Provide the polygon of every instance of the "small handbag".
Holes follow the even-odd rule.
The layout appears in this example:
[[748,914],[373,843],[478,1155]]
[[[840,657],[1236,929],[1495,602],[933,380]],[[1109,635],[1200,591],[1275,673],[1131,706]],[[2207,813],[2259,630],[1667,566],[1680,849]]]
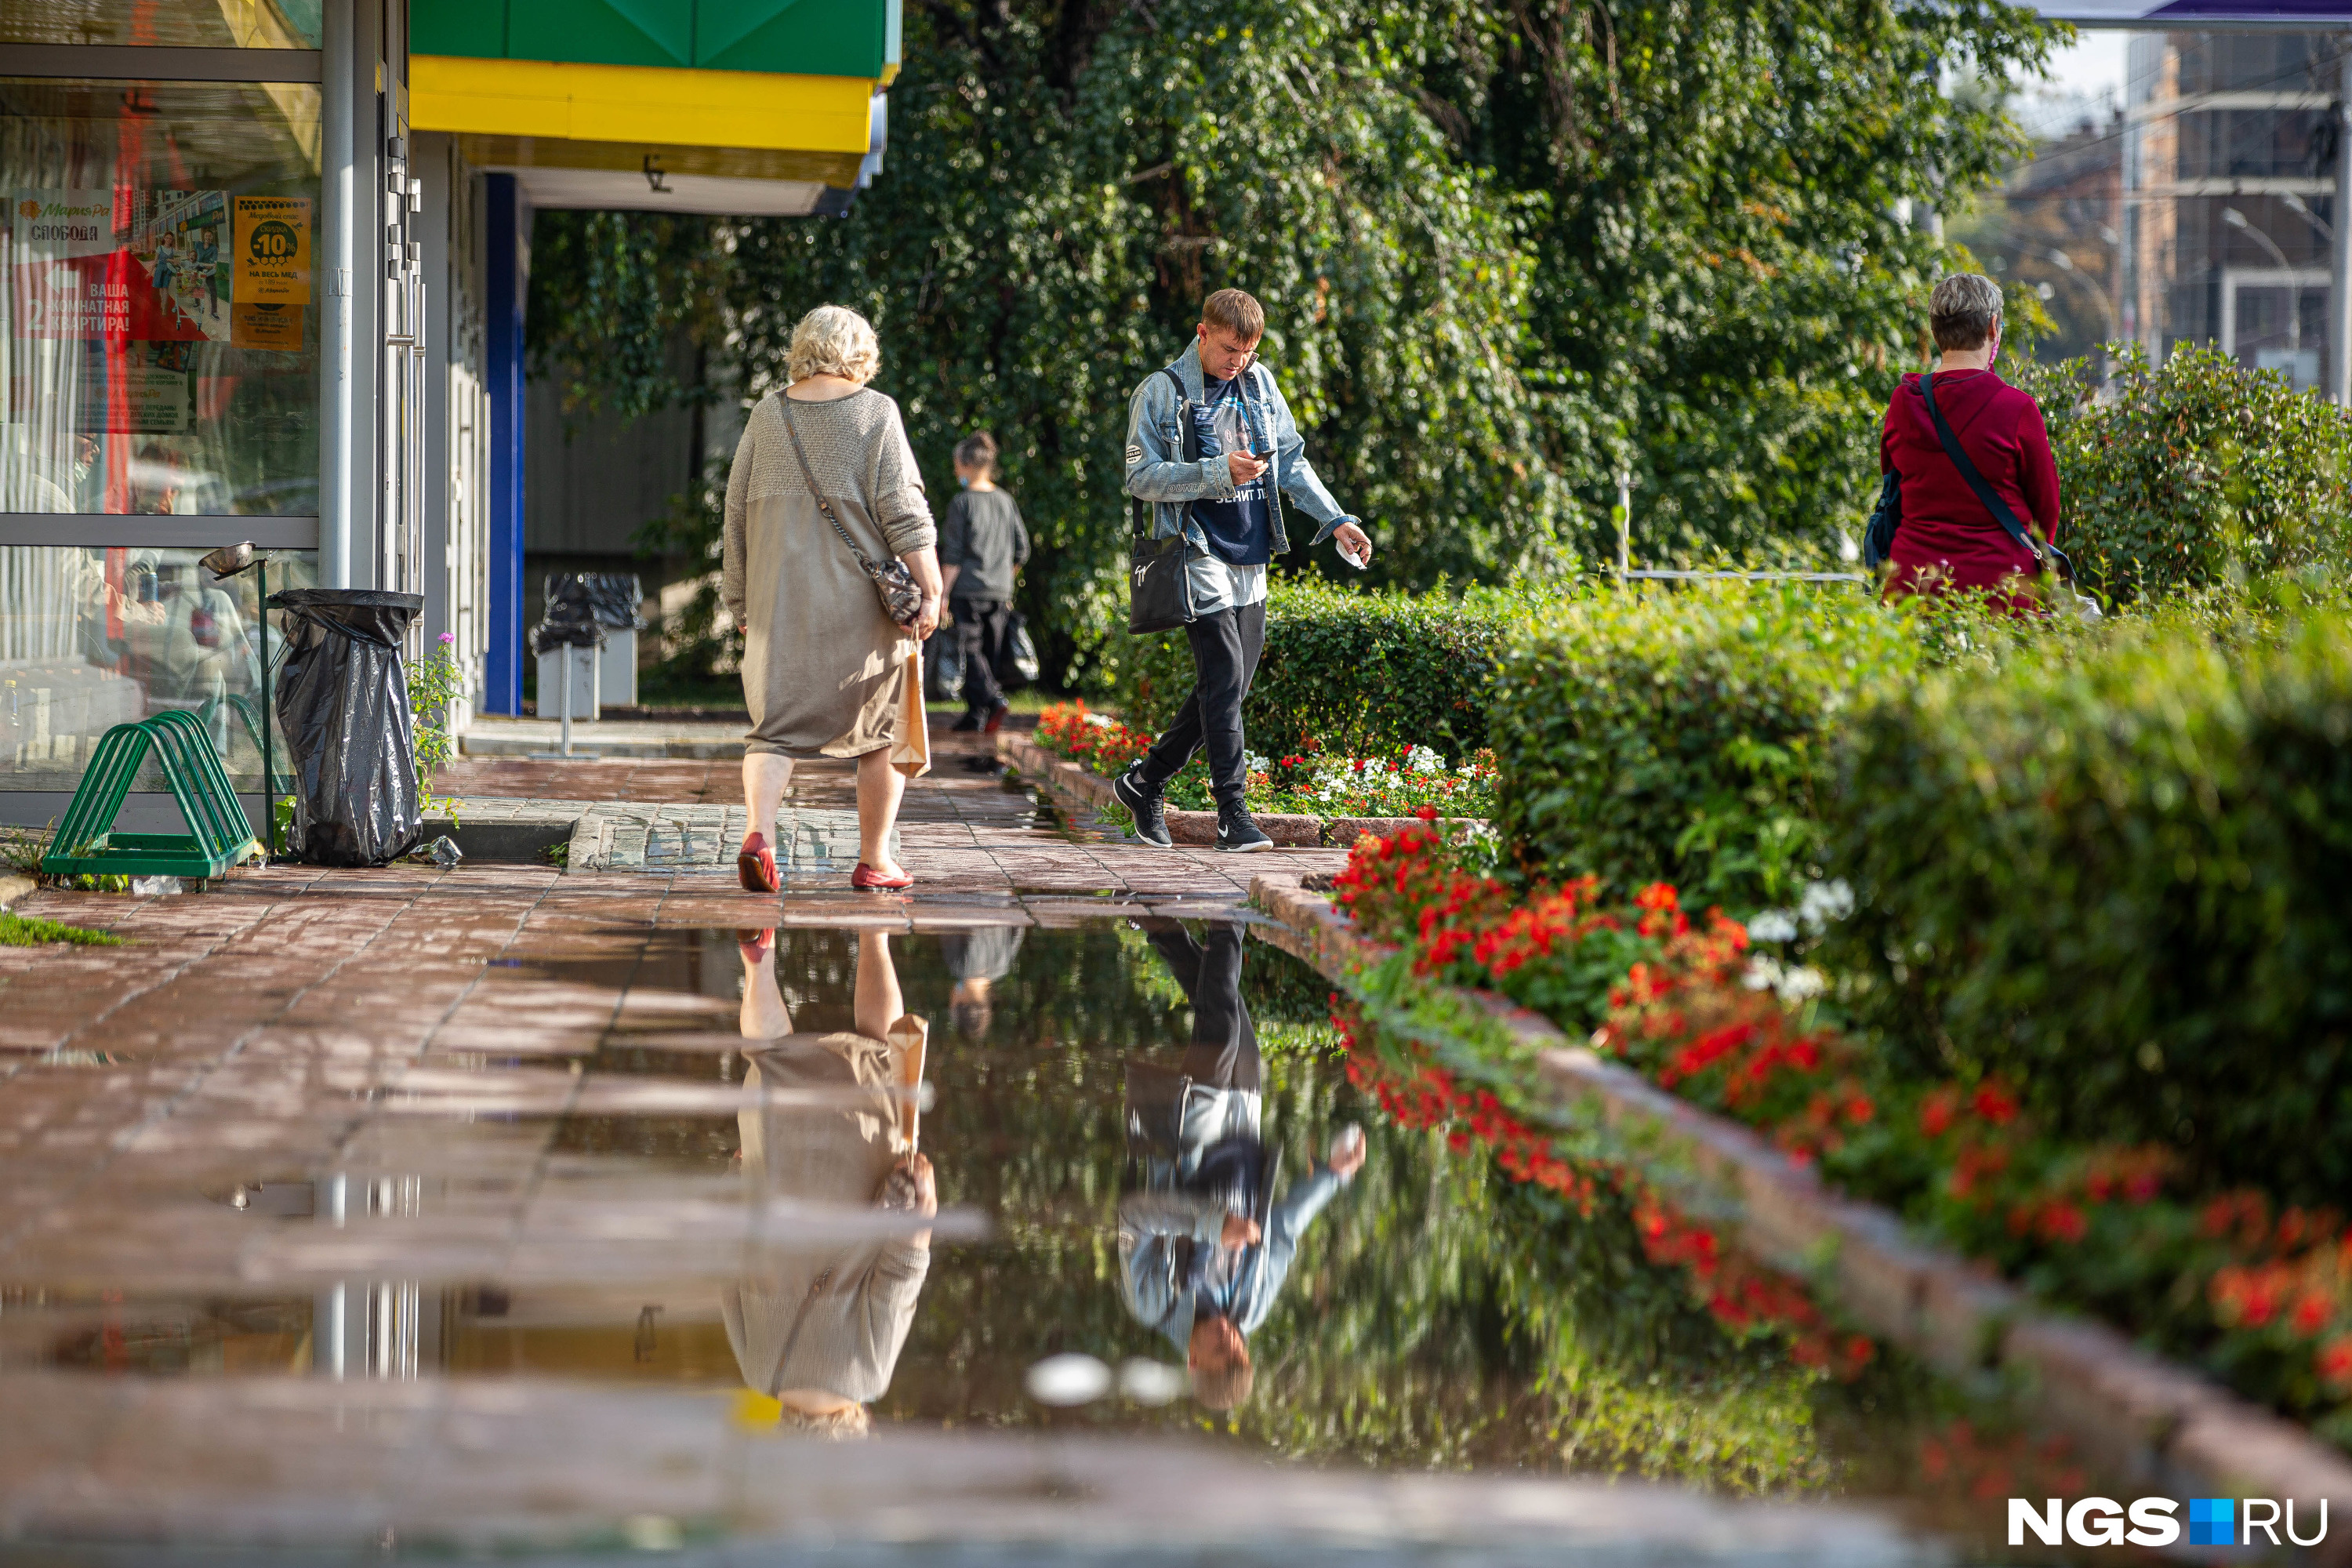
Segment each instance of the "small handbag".
[[895,559],[879,565],[864,554],[818,489],[791,415],[791,399],[780,397],[783,422],[809,489],[824,516],[850,550],[871,582],[886,616],[900,627],[912,627],[920,617],[922,595],[910,569],[902,562]]
[[[1150,635],[1180,629],[1198,619],[1191,591],[1187,542],[1181,528],[1173,537],[1160,540],[1151,534],[1151,507],[1138,497],[1132,500],[1129,575],[1130,600],[1129,630],[1132,635]],[[1177,387],[1183,445],[1188,457],[1192,451],[1193,434],[1189,404],[1181,382],[1172,369],[1160,371]]]
[[1034,685],[1040,678],[1041,667],[1037,652],[1024,618],[1017,611],[1012,613],[1006,640],[1007,660],[1019,685]]
[[1868,520],[1863,539],[1862,558],[1866,570],[1875,572],[1891,558],[1891,550],[1901,521],[1900,474],[1890,471],[1884,476],[1878,500]]
[[2007,504],[1994,492],[1959,444],[1956,435],[1937,406],[1933,391],[1934,371],[1921,375],[1922,394],[1941,446],[1964,481],[2000,527],[2034,557],[2038,574],[2053,577],[2053,597],[2061,611],[2085,619],[2102,619],[2102,613],[2095,601],[2080,593],[2074,586],[2074,574],[2070,559],[2052,542],[2044,542],[2026,530]]

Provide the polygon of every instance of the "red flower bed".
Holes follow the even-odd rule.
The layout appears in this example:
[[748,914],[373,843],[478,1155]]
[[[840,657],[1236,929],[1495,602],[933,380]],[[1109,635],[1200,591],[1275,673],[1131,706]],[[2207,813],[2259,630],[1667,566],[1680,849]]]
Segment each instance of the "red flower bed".
[[[2260,1194],[2181,1194],[2177,1160],[2163,1145],[2068,1144],[2038,1129],[2003,1082],[1916,1081],[1833,1025],[1820,998],[1825,977],[1754,950],[1746,929],[1712,910],[1694,919],[1671,886],[1653,884],[1626,905],[1604,901],[1593,879],[1521,889],[1463,868],[1445,833],[1430,824],[1359,846],[1335,883],[1335,900],[1367,936],[1402,947],[1415,977],[1502,992],[1679,1096],[1747,1123],[1847,1191],[1892,1205],[2045,1295],[2097,1311],[2210,1365],[2250,1394],[2311,1418],[2324,1434],[2352,1447],[2352,1230],[2336,1212],[2278,1211]],[[1567,1196],[1605,1181],[1632,1201],[1652,1258],[1690,1266],[1722,1322],[1773,1321],[1832,1366],[1832,1344],[1794,1285],[1727,1270],[1712,1235],[1685,1223],[1622,1173],[1568,1170],[1486,1089],[1469,1104],[1444,1076],[1390,1090],[1416,1116],[1446,1115]]]
[[1607,1188],[1626,1201],[1644,1256],[1653,1265],[1687,1269],[1696,1297],[1717,1323],[1732,1335],[1785,1334],[1795,1361],[1847,1381],[1857,1377],[1875,1353],[1867,1335],[1838,1331],[1801,1283],[1724,1247],[1711,1230],[1688,1219],[1645,1185],[1637,1173],[1621,1165],[1581,1163],[1561,1156],[1551,1139],[1517,1117],[1491,1089],[1465,1086],[1417,1051],[1409,1068],[1396,1068],[1370,1044],[1368,1029],[1335,995],[1333,1019],[1348,1049],[1349,1081],[1371,1096],[1386,1114],[1408,1128],[1443,1130],[1456,1154],[1484,1147],[1508,1178],[1547,1189],[1590,1218]]

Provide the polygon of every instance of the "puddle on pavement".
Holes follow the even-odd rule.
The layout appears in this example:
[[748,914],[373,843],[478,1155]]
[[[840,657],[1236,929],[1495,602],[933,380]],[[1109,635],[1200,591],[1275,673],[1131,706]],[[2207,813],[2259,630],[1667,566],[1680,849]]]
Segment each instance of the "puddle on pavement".
[[586,929],[567,955],[492,970],[517,1016],[610,1019],[591,1058],[478,1048],[403,1082],[363,1159],[333,1174],[261,1171],[202,1194],[207,1215],[235,1215],[243,1288],[176,1290],[128,1275],[106,1289],[12,1286],[0,1295],[0,1370],[65,1366],[116,1374],[583,1378],[711,1390],[759,1419],[837,1426],[867,1404],[874,1426],[1213,1432],[1248,1451],[1373,1466],[1645,1475],[1731,1492],[1896,1498],[1918,1521],[1983,1521],[2004,1496],[2079,1490],[2061,1455],[1892,1355],[1845,1383],[1800,1368],[1777,1341],[1735,1342],[1696,1306],[1682,1274],[1648,1266],[1622,1215],[1586,1219],[1432,1134],[1396,1127],[1346,1080],[1320,977],[1235,924],[1096,921],[1070,929],[978,928],[941,934]]

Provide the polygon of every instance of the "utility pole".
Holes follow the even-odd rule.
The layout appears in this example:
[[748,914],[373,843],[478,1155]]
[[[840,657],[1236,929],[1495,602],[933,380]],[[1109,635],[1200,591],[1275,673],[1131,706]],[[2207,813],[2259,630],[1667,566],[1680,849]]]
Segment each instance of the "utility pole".
[[1616,513],[1618,527],[1618,574],[1622,586],[1627,581],[1630,569],[1631,477],[1630,470],[1621,469],[1617,476],[1618,500]]
[[2336,174],[2332,232],[2332,268],[2327,373],[2331,401],[2340,406],[2352,407],[2352,34],[2339,38],[2339,81],[2334,110],[2336,127]]

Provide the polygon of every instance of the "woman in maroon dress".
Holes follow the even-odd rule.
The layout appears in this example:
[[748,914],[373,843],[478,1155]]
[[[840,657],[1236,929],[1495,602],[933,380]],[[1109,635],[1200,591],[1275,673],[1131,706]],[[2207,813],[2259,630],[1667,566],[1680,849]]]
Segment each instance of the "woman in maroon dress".
[[[2017,610],[2039,607],[2032,586],[2038,563],[1980,503],[1942,447],[1928,413],[1918,374],[1905,375],[1891,401],[1882,430],[1882,471],[1900,475],[1901,520],[1889,552],[1888,596],[1971,590],[1986,592],[1990,602]],[[2004,383],[1991,368],[2000,347],[2001,297],[1998,285],[1979,275],[1960,274],[1939,280],[1930,299],[1931,328],[1941,356],[1934,377],[1937,408],[1988,485],[2032,532],[2054,544],[2060,512],[2059,482],[2042,412],[2032,396]]]

